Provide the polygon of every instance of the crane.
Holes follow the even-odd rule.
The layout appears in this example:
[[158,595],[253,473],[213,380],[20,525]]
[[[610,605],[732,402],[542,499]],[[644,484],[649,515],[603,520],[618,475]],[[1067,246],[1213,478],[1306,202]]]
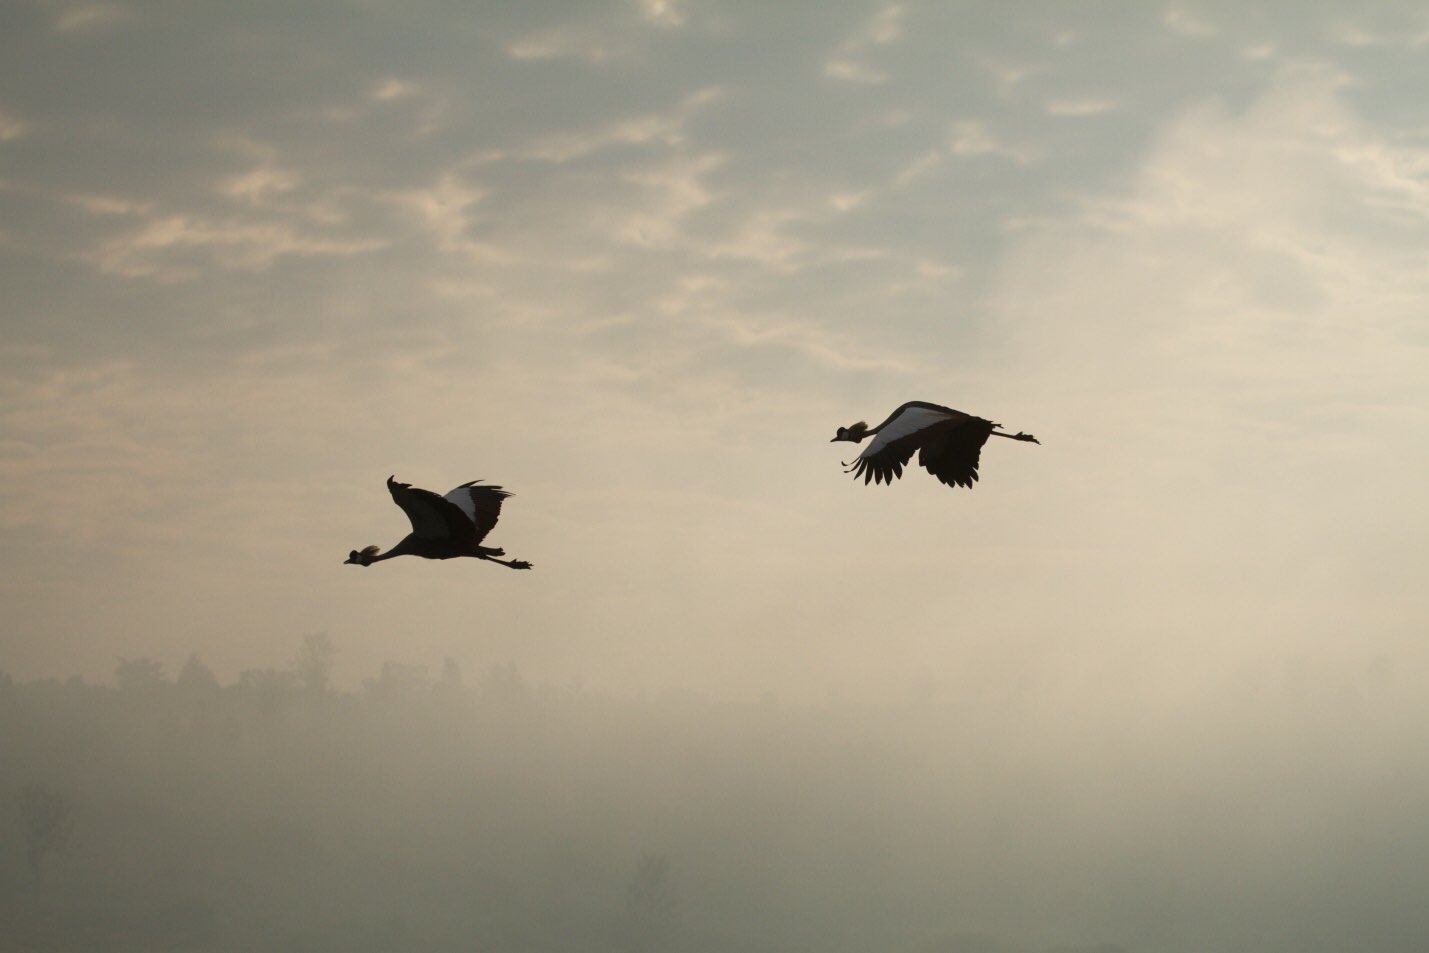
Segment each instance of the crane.
[[441,497],[433,492],[396,481],[395,475],[387,479],[387,487],[395,503],[405,512],[413,531],[384,553],[375,545],[351,551],[344,563],[364,566],[397,556],[410,555],[431,559],[471,557],[495,562],[513,569],[531,569],[531,563],[523,560],[502,560],[505,550],[481,545],[482,541],[497,523],[503,500],[513,494],[499,486],[481,485],[479,480],[462,484]]
[[1020,432],[1013,434],[1001,432],[1000,424],[947,407],[923,401],[911,401],[901,405],[883,422],[871,429],[863,420],[838,430],[830,442],[846,441],[858,443],[869,437],[875,438],[852,463],[842,464],[857,478],[862,475],[864,482],[889,483],[900,476],[916,450],[919,455],[918,463],[945,485],[971,487],[977,479],[980,450],[990,435],[1041,444],[1034,436]]

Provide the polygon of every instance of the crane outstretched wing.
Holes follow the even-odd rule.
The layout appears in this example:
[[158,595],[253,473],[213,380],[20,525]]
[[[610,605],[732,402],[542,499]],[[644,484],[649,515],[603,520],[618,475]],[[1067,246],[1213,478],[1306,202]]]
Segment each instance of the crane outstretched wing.
[[411,522],[413,534],[424,539],[471,542],[475,527],[473,522],[459,505],[430,491],[395,481],[395,477],[389,477],[387,485],[394,502],[405,512]]
[[922,446],[919,452],[919,463],[945,485],[971,488],[977,479],[981,448],[986,442],[993,429],[992,423],[981,418],[971,417],[951,425],[938,428]]
[[871,481],[891,484],[894,479],[901,477],[903,469],[909,462],[916,448],[916,442],[906,441],[899,443],[890,443],[877,452],[871,452],[875,447],[866,448],[845,471],[854,474],[855,479],[862,476],[866,485]]
[[499,486],[479,485],[480,481],[471,481],[453,489],[446,494],[444,500],[458,507],[474,528],[471,544],[479,544],[497,523],[503,500],[513,494]]

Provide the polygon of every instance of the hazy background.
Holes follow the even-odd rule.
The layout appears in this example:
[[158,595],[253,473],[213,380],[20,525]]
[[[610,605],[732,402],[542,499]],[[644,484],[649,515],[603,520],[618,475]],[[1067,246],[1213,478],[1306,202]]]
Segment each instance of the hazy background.
[[[305,639],[295,666],[252,669],[228,685],[192,656],[174,675],[141,658],[119,662],[111,685],[0,678],[0,719],[25,731],[0,733],[8,803],[0,828],[0,951],[313,950],[354,951],[818,951],[822,953],[1263,953],[1419,953],[1429,927],[1426,733],[1421,696],[1401,691],[1382,670],[1328,693],[1292,670],[1181,705],[1160,698],[1098,714],[1087,698],[1070,719],[1032,700],[852,704],[720,701],[681,691],[646,699],[533,683],[509,663],[468,675],[452,661],[430,671],[388,662],[355,691],[335,691],[323,680],[334,644],[315,634]],[[65,836],[29,867],[26,852],[48,828],[25,803],[58,800]],[[1236,712],[1236,720],[1207,716],[1207,705]]]
[[[165,687],[196,654],[227,698],[259,672],[288,671],[304,636],[326,632],[334,647],[327,697],[355,700],[386,663],[481,672],[513,664],[529,686],[611,700],[634,725],[660,724],[669,692],[703,700],[697,738],[761,704],[809,712],[800,744],[838,743],[871,705],[881,745],[901,737],[933,776],[976,762],[969,744],[1025,764],[930,815],[946,822],[1037,784],[1053,804],[1071,783],[1102,805],[1098,757],[1163,780],[1162,795],[1137,803],[1144,826],[1204,845],[1187,813],[1220,784],[1258,810],[1224,817],[1228,845],[1282,814],[1278,797],[1212,754],[1233,743],[1244,768],[1289,750],[1311,779],[1350,774],[1364,785],[1320,795],[1288,838],[1321,864],[1379,853],[1332,850],[1350,817],[1375,816],[1381,841],[1424,861],[1397,894],[1344,868],[1373,901],[1336,921],[1342,937],[1362,937],[1426,888],[1424,724],[1429,373],[1429,12],[1412,3],[754,3],[13,2],[0,4],[0,662],[21,695],[77,674],[75,710],[105,711],[119,658],[152,662]],[[1043,446],[996,442],[975,491],[948,490],[919,469],[891,488],[854,485],[830,435],[910,399],[935,400],[1039,435]],[[490,541],[536,569],[402,559],[365,570],[340,564],[350,548],[395,542],[408,528],[382,485],[388,475],[439,491],[478,477],[515,491]],[[905,839],[900,797],[944,789],[924,776],[835,757],[827,775],[884,779],[869,801]],[[1082,934],[1028,932],[1025,942],[1120,942],[1135,950],[1181,948],[1108,919]],[[1141,867],[1111,853],[1098,900],[1128,904]],[[1193,858],[1244,886],[1274,878],[1226,849]],[[1228,922],[1215,898],[1174,896],[1177,922]],[[13,744],[39,752],[50,735],[23,697]],[[1001,712],[962,734],[932,730],[969,704]],[[1264,950],[1290,916],[1214,948]],[[613,867],[622,881],[658,837],[631,837]],[[1009,923],[1042,908],[1006,878]],[[867,858],[808,855],[817,870],[868,869]],[[871,823],[828,808],[826,840]],[[594,749],[615,757],[640,745],[614,728]],[[1054,829],[1097,843],[1098,825],[1068,816]],[[1051,837],[1029,855],[1070,877]],[[918,843],[933,858],[959,854],[954,842]],[[478,732],[463,757],[492,758]],[[910,704],[946,713],[899,721]]]

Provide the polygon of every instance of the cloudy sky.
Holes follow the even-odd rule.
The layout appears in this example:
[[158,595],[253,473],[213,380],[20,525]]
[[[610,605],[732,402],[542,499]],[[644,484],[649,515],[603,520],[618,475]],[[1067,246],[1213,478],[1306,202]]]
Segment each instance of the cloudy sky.
[[[0,668],[18,677],[108,677],[118,656],[153,656],[172,673],[194,651],[223,677],[290,661],[303,634],[326,631],[339,649],[338,682],[355,683],[388,660],[479,669],[513,660],[531,679],[636,691],[687,689],[728,697],[950,697],[1057,689],[1199,695],[1209,686],[1293,671],[1331,684],[1373,671],[1423,681],[1429,401],[1429,12],[1411,4],[748,2],[744,0],[612,0],[594,3],[199,3],[18,0],[0,8]],[[916,470],[892,488],[854,485],[832,432],[912,398],[941,402],[1039,435],[1043,446],[1000,441],[984,451],[982,484],[954,492]],[[382,484],[388,474],[439,491],[477,477],[515,491],[490,542],[536,564],[528,574],[468,561],[341,565],[350,548],[396,542],[407,527]]]

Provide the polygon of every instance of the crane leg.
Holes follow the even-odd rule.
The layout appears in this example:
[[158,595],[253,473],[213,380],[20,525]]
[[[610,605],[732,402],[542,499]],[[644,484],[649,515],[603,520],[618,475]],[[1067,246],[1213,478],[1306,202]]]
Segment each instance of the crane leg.
[[483,556],[482,558],[492,561],[512,569],[524,570],[528,570],[532,568],[532,564],[524,560],[506,560],[495,558],[491,556]]

